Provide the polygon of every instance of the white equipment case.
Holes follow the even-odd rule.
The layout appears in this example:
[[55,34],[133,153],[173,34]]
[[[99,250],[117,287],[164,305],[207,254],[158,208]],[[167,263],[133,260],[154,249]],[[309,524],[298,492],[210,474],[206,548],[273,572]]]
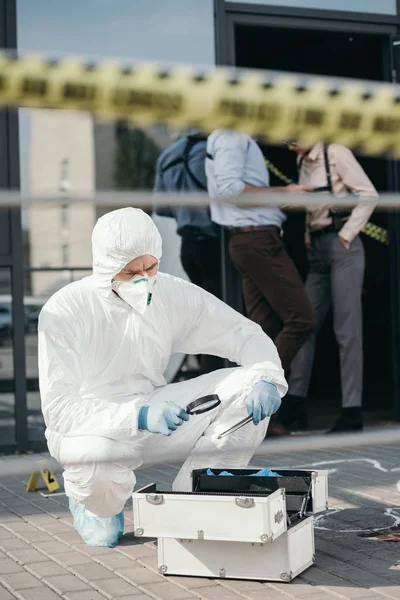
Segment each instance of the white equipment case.
[[169,538],[161,538],[158,542],[158,559],[160,572],[165,574],[215,578],[225,578],[289,582],[308,567],[312,565],[315,559],[313,517],[309,517],[292,526],[282,535],[272,543],[258,544],[202,541],[198,540],[180,540]]
[[218,476],[223,469],[212,469],[214,476],[207,475],[207,468],[192,472],[193,491],[184,493],[158,491],[154,483],[133,493],[133,514],[135,535],[141,537],[158,537],[158,569],[165,574],[281,581],[288,582],[311,565],[315,560],[313,519],[312,514],[328,509],[327,471],[304,471],[285,469],[274,469],[281,477],[263,477],[255,475],[259,469],[231,469],[232,476]]
[[287,527],[285,494],[283,489],[278,490],[269,496],[243,497],[233,495],[189,494],[156,492],[156,487],[153,483],[133,494],[134,524],[136,536],[157,537],[257,543],[272,541],[286,531]]

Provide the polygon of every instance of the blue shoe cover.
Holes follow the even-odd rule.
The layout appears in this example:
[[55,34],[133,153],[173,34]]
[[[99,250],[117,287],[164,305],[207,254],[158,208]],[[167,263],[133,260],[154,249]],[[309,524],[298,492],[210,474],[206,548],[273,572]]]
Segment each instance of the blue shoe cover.
[[73,517],[74,527],[80,535],[85,543],[90,546],[105,547],[112,547],[117,544],[124,531],[124,516],[122,512],[112,517],[102,518],[91,514],[81,505],[69,500],[69,507]]

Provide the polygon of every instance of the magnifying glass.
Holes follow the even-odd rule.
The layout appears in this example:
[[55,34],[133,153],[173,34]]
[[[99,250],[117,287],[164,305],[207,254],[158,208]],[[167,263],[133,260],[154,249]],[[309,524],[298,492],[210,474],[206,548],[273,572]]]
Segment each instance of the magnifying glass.
[[197,399],[188,404],[186,408],[187,414],[192,415],[197,415],[205,413],[210,411],[214,409],[222,403],[217,394],[210,394]]

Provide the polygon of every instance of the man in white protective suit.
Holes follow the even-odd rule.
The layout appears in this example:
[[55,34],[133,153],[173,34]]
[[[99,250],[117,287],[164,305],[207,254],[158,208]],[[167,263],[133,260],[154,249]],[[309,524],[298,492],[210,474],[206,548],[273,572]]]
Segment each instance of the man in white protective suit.
[[[41,399],[50,454],[63,465],[65,486],[76,528],[86,543],[101,546],[115,546],[123,532],[123,507],[135,487],[135,470],[179,453],[185,461],[174,482],[174,490],[187,491],[191,490],[191,470],[205,467],[245,467],[264,438],[270,417],[278,408],[287,388],[277,351],[273,343],[258,325],[245,318],[216,298],[198,287],[181,279],[158,272],[162,249],[161,236],[151,218],[139,209],[125,208],[108,213],[99,219],[93,231],[93,275],[60,289],[44,306],[39,319],[39,368]],[[176,352],[191,354],[209,354],[228,359],[242,366],[236,368],[224,369],[184,382],[167,385],[163,375],[172,354]],[[185,409],[190,402],[207,394],[218,394],[222,403],[215,410],[190,417]],[[248,415],[253,415],[253,422],[219,440],[217,435]]]

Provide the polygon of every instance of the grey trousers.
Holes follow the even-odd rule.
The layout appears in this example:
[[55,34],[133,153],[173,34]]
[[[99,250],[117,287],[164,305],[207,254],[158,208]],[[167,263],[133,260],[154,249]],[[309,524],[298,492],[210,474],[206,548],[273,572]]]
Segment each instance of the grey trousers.
[[305,398],[308,394],[314,360],[316,336],[324,321],[331,304],[333,308],[335,336],[339,347],[341,376],[342,404],[344,408],[362,406],[363,358],[362,313],[361,297],[365,266],[364,248],[361,241],[357,236],[348,250],[344,247],[336,233],[329,233],[315,239],[309,257],[310,268],[306,283],[306,288],[315,311],[318,325],[315,333],[310,336],[292,362],[289,380],[289,394]]

